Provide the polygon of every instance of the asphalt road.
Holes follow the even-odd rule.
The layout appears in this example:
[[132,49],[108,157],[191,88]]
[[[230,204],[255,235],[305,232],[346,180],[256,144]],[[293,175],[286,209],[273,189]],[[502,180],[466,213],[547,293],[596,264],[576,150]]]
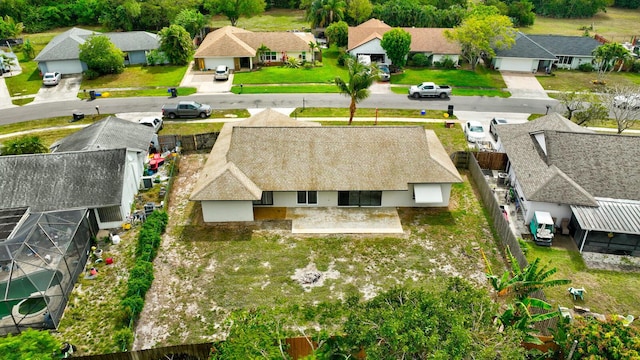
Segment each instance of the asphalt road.
[[[180,97],[173,99],[161,97],[115,98],[99,98],[93,101],[80,100],[33,104],[0,110],[0,124],[7,124],[24,121],[60,116],[71,116],[75,112],[81,112],[85,114],[95,114],[98,106],[101,113],[146,112],[160,111],[162,104],[182,100],[194,100],[212,105],[213,109],[274,108],[318,107],[349,107],[349,99],[339,94],[264,94],[260,95],[213,94]],[[548,104],[554,109],[558,102],[552,99],[538,99],[504,98],[476,96],[468,97],[454,97],[444,100],[427,98],[415,100],[403,95],[395,94],[373,94],[357,106],[365,108],[385,108],[427,110],[441,110],[446,111],[449,105],[454,105],[454,110],[502,113],[546,113]]]

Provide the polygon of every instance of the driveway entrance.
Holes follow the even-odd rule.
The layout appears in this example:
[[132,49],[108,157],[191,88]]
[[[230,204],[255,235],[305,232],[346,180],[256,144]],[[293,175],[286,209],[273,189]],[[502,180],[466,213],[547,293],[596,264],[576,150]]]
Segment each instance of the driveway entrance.
[[77,96],[80,89],[82,74],[75,74],[73,75],[64,75],[58,85],[48,87],[43,85],[38,92],[31,104],[54,102],[73,100],[80,100]]
[[291,220],[292,224],[291,231],[295,234],[354,234],[403,233],[402,226],[396,208],[384,207],[351,207],[347,208],[325,207],[312,207],[307,208],[288,208],[286,212],[286,219]]
[[549,99],[544,89],[533,74],[525,72],[500,72],[506,84],[508,91],[512,94],[511,98],[545,99]]

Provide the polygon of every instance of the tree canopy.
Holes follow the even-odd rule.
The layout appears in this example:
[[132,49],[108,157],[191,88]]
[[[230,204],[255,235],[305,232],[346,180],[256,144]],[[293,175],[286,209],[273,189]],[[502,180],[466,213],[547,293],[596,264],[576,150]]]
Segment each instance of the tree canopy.
[[229,20],[232,26],[236,26],[240,17],[245,17],[249,18],[264,12],[266,5],[264,0],[204,0],[204,8],[208,10],[213,14],[220,14],[226,16]]
[[462,50],[462,57],[467,60],[474,70],[481,58],[483,58],[487,60],[495,56],[495,48],[500,49],[511,47],[515,42],[515,30],[510,19],[506,16],[498,14],[497,7],[478,6],[473,13],[458,26],[451,30],[445,30],[445,36],[449,39],[458,42]]
[[8,335],[4,338],[0,337],[0,352],[3,360],[21,360],[25,359],[38,360],[51,360],[54,352],[59,351],[61,344],[47,331],[40,331],[32,329],[28,329],[23,331],[20,335]]
[[406,63],[408,55],[410,51],[411,40],[411,34],[404,30],[399,28],[396,28],[389,31],[384,34],[381,42],[381,46],[385,51],[387,55],[395,66],[402,68]]
[[194,9],[183,9],[175,18],[171,24],[182,26],[190,35],[193,38],[203,29],[206,24],[206,20],[203,14],[198,11]]
[[160,45],[159,50],[164,53],[171,64],[180,65],[188,64],[195,51],[189,34],[181,25],[172,25],[162,29],[158,34],[160,37]]
[[348,21],[354,25],[357,25],[369,19],[373,10],[373,6],[369,0],[350,0],[347,4],[347,8],[346,12]]
[[24,25],[20,22],[16,22],[10,15],[5,15],[4,17],[0,17],[0,39],[14,38],[20,35],[24,29]]
[[347,6],[346,2],[342,0],[312,0],[309,6],[306,10],[306,20],[311,22],[311,28],[322,27],[326,27],[335,22],[343,20]]
[[326,28],[325,33],[328,40],[329,44],[341,47],[347,46],[348,42],[348,24],[342,20],[337,22],[333,23]]
[[79,59],[87,64],[88,69],[95,72],[99,75],[121,73],[124,69],[124,53],[114,45],[106,35],[92,35],[84,43],[79,45],[80,52],[79,55]]

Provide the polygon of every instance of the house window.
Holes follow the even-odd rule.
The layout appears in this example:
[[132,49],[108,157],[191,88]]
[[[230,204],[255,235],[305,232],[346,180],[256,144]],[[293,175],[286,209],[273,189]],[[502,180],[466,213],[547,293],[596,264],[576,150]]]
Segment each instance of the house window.
[[130,61],[129,54],[130,53],[124,53],[124,59],[127,63],[128,62]]
[[262,191],[262,196],[260,200],[255,200],[253,201],[253,205],[273,205],[273,192],[271,191]]
[[265,52],[262,56],[262,60],[265,61],[276,61],[277,59],[277,53],[275,52]]
[[297,194],[297,203],[300,204],[317,204],[317,191],[298,191]]
[[557,63],[560,64],[571,65],[573,62],[573,57],[571,56],[558,56],[558,60]]
[[338,206],[381,206],[382,191],[338,191]]
[[302,52],[300,57],[302,61],[306,60],[306,52]]

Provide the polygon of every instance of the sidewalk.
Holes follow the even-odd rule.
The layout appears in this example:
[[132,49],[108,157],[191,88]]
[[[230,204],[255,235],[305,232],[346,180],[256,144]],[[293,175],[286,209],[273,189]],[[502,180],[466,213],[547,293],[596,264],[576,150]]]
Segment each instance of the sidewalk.
[[0,109],[16,107],[16,105],[13,105],[11,96],[5,82],[5,78],[4,77],[0,77]]

